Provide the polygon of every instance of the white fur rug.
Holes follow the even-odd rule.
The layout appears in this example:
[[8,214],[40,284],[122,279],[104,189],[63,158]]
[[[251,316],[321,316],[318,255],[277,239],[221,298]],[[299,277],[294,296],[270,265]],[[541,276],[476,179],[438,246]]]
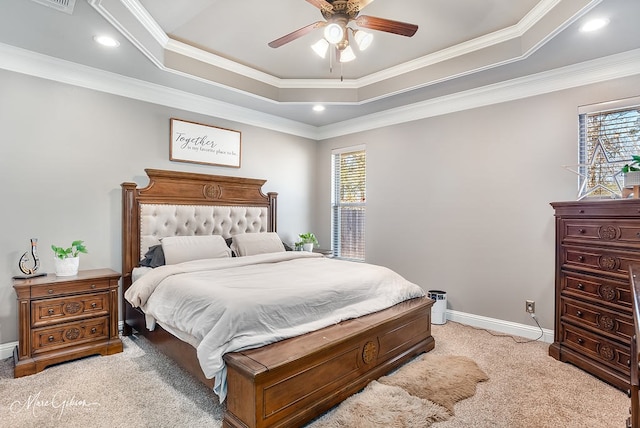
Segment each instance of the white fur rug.
[[448,420],[454,413],[454,403],[475,394],[477,382],[488,380],[487,375],[469,358],[457,356],[425,354],[389,375],[372,382],[361,392],[352,396],[331,411],[311,423],[308,428],[365,428],[376,427],[403,428],[428,427],[434,422]]

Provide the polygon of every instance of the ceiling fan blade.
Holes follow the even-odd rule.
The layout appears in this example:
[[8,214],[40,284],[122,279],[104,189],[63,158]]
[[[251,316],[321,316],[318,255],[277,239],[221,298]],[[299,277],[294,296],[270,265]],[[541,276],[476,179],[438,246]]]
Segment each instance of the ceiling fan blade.
[[375,0],[349,0],[348,3],[348,10],[355,10],[360,11],[365,8],[368,4],[372,3]]
[[418,29],[417,25],[408,23],[370,16],[363,15],[358,17],[353,21],[360,27],[391,33],[408,37],[410,37],[414,35]]
[[268,47],[277,48],[281,46],[305,35],[317,28],[324,27],[327,23],[324,21],[318,21],[294,31],[286,35],[279,38],[268,43]]
[[333,5],[325,0],[305,0],[309,3],[321,10],[327,11],[328,12],[332,12],[333,10]]

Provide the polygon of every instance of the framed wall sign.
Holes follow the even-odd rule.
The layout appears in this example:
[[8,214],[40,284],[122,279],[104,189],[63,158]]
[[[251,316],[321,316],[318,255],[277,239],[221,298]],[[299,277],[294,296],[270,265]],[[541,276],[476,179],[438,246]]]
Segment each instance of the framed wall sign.
[[241,168],[241,132],[198,123],[170,118],[170,160],[176,161]]

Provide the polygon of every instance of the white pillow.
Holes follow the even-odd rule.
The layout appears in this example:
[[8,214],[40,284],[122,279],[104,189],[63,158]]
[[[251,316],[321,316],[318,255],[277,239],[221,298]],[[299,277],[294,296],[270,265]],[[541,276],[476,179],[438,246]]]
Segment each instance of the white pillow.
[[165,263],[168,265],[194,260],[212,258],[231,257],[231,252],[223,237],[219,235],[199,235],[197,236],[174,236],[162,238],[161,243],[165,258]]
[[235,235],[232,238],[231,250],[238,256],[246,256],[267,253],[284,252],[286,251],[282,242],[276,232],[268,232],[266,233],[246,233]]

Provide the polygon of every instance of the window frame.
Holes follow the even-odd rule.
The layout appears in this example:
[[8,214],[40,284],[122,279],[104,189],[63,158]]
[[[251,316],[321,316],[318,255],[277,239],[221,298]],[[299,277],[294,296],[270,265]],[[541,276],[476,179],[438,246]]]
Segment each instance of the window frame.
[[[578,173],[578,200],[585,198],[619,198],[623,196],[622,174],[620,170],[624,164],[629,162],[632,158],[620,158],[616,160],[609,161],[609,156],[613,151],[606,148],[606,144],[599,141],[593,147],[589,135],[589,118],[594,116],[618,113],[627,111],[640,110],[640,96],[580,106],[578,110],[579,134],[578,139],[578,171],[573,171]],[[636,143],[632,149],[635,154],[640,154],[640,121],[636,127],[638,134]],[[597,173],[595,179],[589,170],[593,168],[609,169],[606,173]],[[597,158],[604,158],[605,162],[599,162]],[[593,153],[587,153],[591,147]],[[596,152],[600,152],[597,157]]]
[[[341,230],[340,217],[338,213],[341,207],[363,207],[365,214],[362,225],[362,230],[364,230],[366,225],[366,162],[366,145],[350,146],[331,150],[331,229],[331,250],[334,257],[348,260],[365,262],[366,253],[365,246],[366,240],[364,234],[358,237],[362,245],[362,258],[358,257],[346,257],[341,254],[341,245],[340,234]],[[364,193],[365,197],[363,202],[341,202],[339,187],[341,183],[337,183],[336,157],[346,153],[355,153],[358,152],[365,152],[364,172],[365,178],[365,186]]]

